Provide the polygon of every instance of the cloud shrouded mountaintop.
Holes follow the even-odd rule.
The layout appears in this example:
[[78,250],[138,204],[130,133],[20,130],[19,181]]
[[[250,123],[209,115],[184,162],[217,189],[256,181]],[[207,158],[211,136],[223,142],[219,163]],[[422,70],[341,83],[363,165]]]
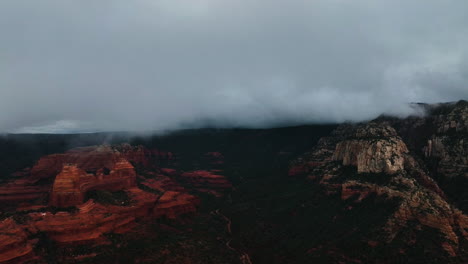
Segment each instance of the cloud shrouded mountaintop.
[[234,0],[116,0],[88,1],[56,0],[29,1],[25,0],[2,0],[0,4],[0,131],[61,132],[65,131],[173,129],[186,125],[201,126],[209,122],[224,126],[270,126],[296,123],[354,121],[372,118],[382,113],[404,115],[412,112],[407,102],[439,102],[468,98],[468,2],[464,0],[385,1],[363,0],[348,1],[344,0]]

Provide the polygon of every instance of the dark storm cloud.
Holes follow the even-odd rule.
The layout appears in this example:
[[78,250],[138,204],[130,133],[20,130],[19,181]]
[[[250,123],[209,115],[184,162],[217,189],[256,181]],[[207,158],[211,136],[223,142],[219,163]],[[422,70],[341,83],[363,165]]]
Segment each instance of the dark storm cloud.
[[54,0],[1,0],[0,5],[0,131],[68,131],[174,129],[186,124],[201,125],[211,122],[224,126],[267,126],[291,123],[356,121],[372,118],[382,113],[405,115],[411,113],[408,102],[436,102],[468,98],[467,42],[468,30],[468,1],[338,0],[244,0]]

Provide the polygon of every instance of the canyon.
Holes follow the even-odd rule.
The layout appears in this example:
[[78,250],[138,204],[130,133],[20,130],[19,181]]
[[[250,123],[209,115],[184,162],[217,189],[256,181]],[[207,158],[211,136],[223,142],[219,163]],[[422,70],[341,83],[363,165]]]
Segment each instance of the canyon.
[[[468,263],[468,195],[468,101],[433,105],[420,104],[427,114],[403,119],[385,116],[366,122],[265,129],[199,129],[145,137],[122,137],[110,142],[104,141],[101,135],[90,136],[96,144],[90,146],[90,140],[69,148],[50,139],[49,145],[59,147],[39,153],[31,163],[26,150],[23,166],[5,177],[0,186],[0,263],[344,263]],[[72,134],[69,141],[78,142]]]

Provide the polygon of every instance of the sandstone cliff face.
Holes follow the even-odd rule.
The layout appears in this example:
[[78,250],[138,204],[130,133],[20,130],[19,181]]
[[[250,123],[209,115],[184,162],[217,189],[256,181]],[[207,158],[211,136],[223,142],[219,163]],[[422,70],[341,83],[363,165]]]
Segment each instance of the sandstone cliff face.
[[81,189],[81,179],[87,176],[85,171],[79,169],[76,165],[70,164],[65,164],[61,172],[56,177],[53,186],[52,192],[50,198],[50,204],[54,206],[61,207],[65,207],[74,206],[82,203],[84,198],[84,194]]
[[[436,229],[443,238],[437,241],[439,248],[451,256],[455,256],[467,250],[461,245],[465,245],[468,238],[467,229],[468,217],[450,204],[436,182],[425,173],[425,168],[409,152],[407,146],[388,122],[377,121],[366,124],[352,125],[344,125],[338,128],[330,137],[322,139],[314,150],[300,158],[291,165],[290,175],[303,175],[323,186],[326,193],[330,195],[338,195],[343,200],[352,200],[359,203],[372,195],[383,197],[387,200],[398,201],[398,205],[394,211],[380,230],[380,236],[386,238],[379,243],[391,243],[395,237],[408,228],[410,224],[415,222],[424,227]],[[406,245],[410,247],[411,241]]]
[[384,172],[390,174],[394,174],[404,169],[404,154],[409,152],[406,146],[393,128],[389,126],[382,126],[378,124],[371,123],[366,125],[357,127],[346,140],[339,142],[336,146],[335,152],[333,153],[332,160],[342,161],[342,165],[352,165],[357,167],[359,173],[363,172],[372,173],[377,173]]

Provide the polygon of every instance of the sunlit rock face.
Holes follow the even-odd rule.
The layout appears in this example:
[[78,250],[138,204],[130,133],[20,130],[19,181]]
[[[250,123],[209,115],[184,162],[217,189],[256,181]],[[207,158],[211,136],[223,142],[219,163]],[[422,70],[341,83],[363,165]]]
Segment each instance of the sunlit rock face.
[[375,124],[371,123],[366,125],[360,126],[351,132],[349,138],[338,143],[331,159],[341,161],[343,165],[351,165],[356,166],[359,173],[377,173],[384,172],[390,174],[394,174],[400,170],[404,170],[405,155],[408,151],[407,147],[392,127]]

